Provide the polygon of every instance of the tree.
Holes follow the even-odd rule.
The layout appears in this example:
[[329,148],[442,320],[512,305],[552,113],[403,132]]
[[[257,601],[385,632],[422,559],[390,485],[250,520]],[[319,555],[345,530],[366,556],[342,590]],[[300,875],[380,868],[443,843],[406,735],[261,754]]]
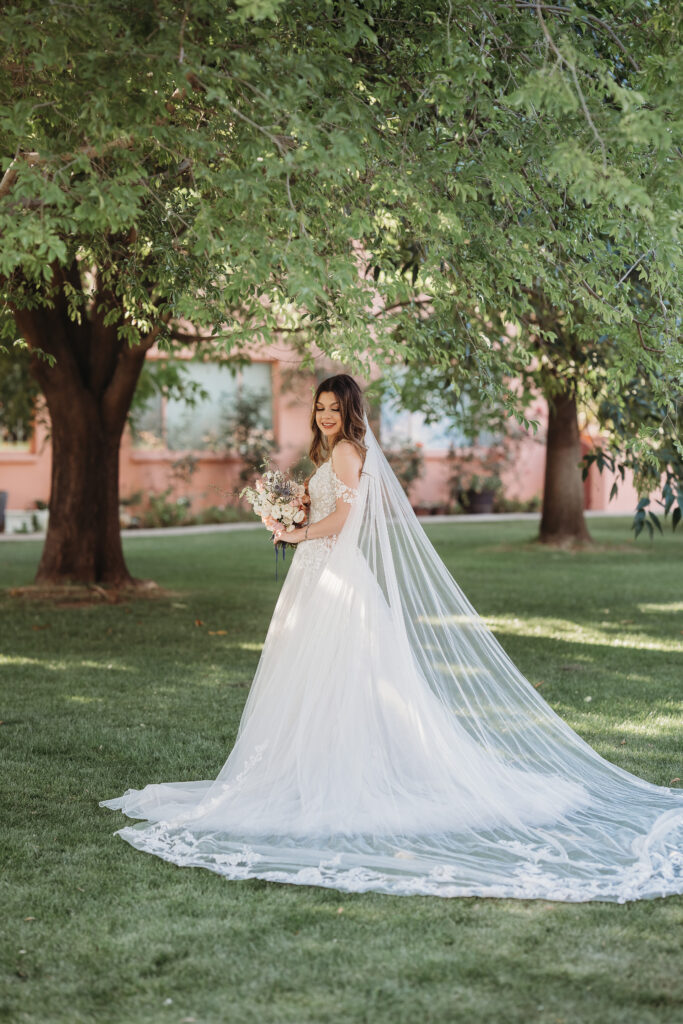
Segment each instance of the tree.
[[[683,453],[681,445],[682,385],[670,378],[663,382],[636,362],[633,378],[618,390],[614,389],[614,365],[619,363],[619,342],[606,334],[589,343],[568,332],[558,312],[542,307],[541,296],[536,297],[536,313],[526,321],[524,345],[504,332],[503,324],[497,344],[505,355],[488,373],[489,388],[480,387],[474,351],[466,352],[465,358],[453,361],[448,373],[431,364],[411,365],[409,374],[389,372],[377,386],[404,407],[414,410],[427,407],[427,421],[443,420],[475,444],[484,432],[503,437],[510,433],[510,419],[529,429],[538,425],[528,419],[530,406],[542,395],[548,404],[543,504],[538,540],[561,545],[589,542],[590,536],[583,512],[583,482],[591,465],[618,473],[609,498],[614,497],[627,469],[632,471],[639,498],[633,524],[637,536],[645,526],[662,529],[657,515],[650,507],[655,500],[666,517],[671,511],[673,528],[679,523],[683,506]],[[605,447],[600,444],[583,456],[577,415],[579,408],[607,439]]]
[[[609,399],[623,410],[629,383],[636,374],[663,423],[674,420],[682,363],[679,329],[681,312],[681,259],[676,227],[680,220],[681,96],[679,32],[672,4],[605,4],[600,17],[578,5],[484,4],[476,17],[463,22],[461,7],[453,7],[454,30],[444,42],[449,64],[439,80],[431,65],[415,65],[411,93],[417,97],[431,71],[434,102],[411,139],[412,175],[408,218],[402,213],[380,243],[374,272],[380,282],[393,274],[410,275],[405,289],[420,283],[423,299],[411,322],[403,319],[400,351],[412,372],[401,388],[412,409],[442,397],[441,410],[454,412],[461,390],[486,396],[521,419],[531,389],[540,389],[549,402],[548,453],[541,540],[565,543],[588,538],[582,510],[577,402]],[[625,452],[643,451],[636,425],[634,434],[619,439]],[[511,382],[522,379],[518,393]]]
[[[617,339],[608,377],[615,393],[638,361],[665,406],[667,382],[681,363],[673,332],[680,306],[679,254],[676,235],[681,96],[676,13],[672,3],[606,3],[599,16],[573,3],[437,1],[427,16],[413,2],[240,0],[228,13],[217,0],[161,1],[143,12],[129,1],[82,5],[28,3],[5,10],[0,135],[7,158],[0,188],[0,219],[7,339],[25,337],[53,420],[54,461],[51,524],[38,579],[128,580],[117,530],[116,455],[127,409],[149,346],[184,341],[234,354],[245,341],[285,329],[310,363],[312,342],[359,371],[371,361],[435,366],[457,386],[452,365],[469,357],[482,393],[534,356],[527,323],[534,316],[534,292],[564,320],[566,337],[580,341],[609,331]],[[659,302],[643,316],[634,279],[642,279]],[[503,321],[520,327],[513,345],[498,345]],[[185,321],[195,325],[188,337],[177,326]]]
[[[680,447],[683,434],[683,381],[674,394],[676,414],[672,417],[669,412],[654,400],[651,392],[637,376],[627,385],[622,401],[616,401],[608,395],[603,398],[597,409],[597,420],[608,432],[608,444],[605,450],[600,444],[583,458],[583,477],[594,463],[602,473],[606,467],[617,475],[612,487],[610,499],[618,493],[619,483],[624,480],[626,469],[632,469],[640,498],[634,515],[633,526],[636,539],[645,527],[652,539],[655,528],[662,532],[662,526],[658,515],[651,506],[653,493],[665,517],[671,512],[672,529],[676,528],[683,515],[683,452]],[[638,446],[634,447],[628,443],[634,436],[639,438]]]
[[[121,434],[149,347],[188,342],[238,352],[246,340],[292,323],[291,305],[296,300],[297,316],[317,316],[333,302],[352,321],[355,304],[366,304],[369,289],[356,272],[351,242],[365,233],[363,217],[343,207],[342,194],[354,198],[376,116],[350,58],[364,38],[373,38],[369,18],[352,3],[337,5],[338,17],[331,23],[310,4],[242,3],[230,14],[215,0],[184,4],[166,0],[143,10],[131,2],[27,4],[5,10],[0,87],[2,150],[8,154],[0,187],[0,222],[4,239],[0,263],[5,302],[5,338],[23,336],[33,355],[31,368],[45,396],[52,423],[53,458],[50,525],[37,580],[129,582],[118,528],[118,456]],[[189,336],[176,326],[189,321],[193,326]]]

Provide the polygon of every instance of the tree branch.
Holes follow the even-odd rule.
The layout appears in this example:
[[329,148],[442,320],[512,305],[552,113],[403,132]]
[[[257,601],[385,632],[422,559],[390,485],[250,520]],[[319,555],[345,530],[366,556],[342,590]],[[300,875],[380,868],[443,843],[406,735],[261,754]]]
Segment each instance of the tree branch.
[[[558,5],[537,3],[536,0],[512,0],[518,9],[529,9],[536,10],[540,8],[554,14],[572,16],[578,14],[599,26],[614,41],[636,72],[640,72],[641,68],[632,56],[625,45],[607,22],[588,11],[582,9],[570,8]],[[494,2],[503,3],[507,6],[508,0],[494,0]]]
[[656,354],[664,354],[666,350],[654,348],[645,344],[644,341],[641,329],[642,324],[634,318],[634,324],[635,324],[641,346],[644,350]]
[[102,413],[107,429],[115,435],[119,435],[123,429],[147,353],[154,344],[161,330],[162,322],[154,326],[147,336],[138,344],[132,347],[126,344],[122,345],[118,353],[113,371],[102,395]]
[[18,153],[12,161],[0,181],[0,199],[8,194],[15,182],[18,175],[19,164],[23,163],[29,166],[44,165],[48,164],[54,159],[65,161],[73,160],[78,156],[83,155],[90,159],[100,156],[113,149],[124,148],[130,148],[134,142],[130,136],[125,136],[118,139],[112,140],[100,147],[92,146],[85,146],[73,152],[61,154],[56,154],[50,157],[45,157],[36,151]]
[[564,56],[555,43],[548,29],[542,14],[543,5],[539,1],[535,0],[534,8],[545,38],[549,46],[556,55],[559,62],[567,67],[571,74],[584,115],[601,149],[603,161],[603,170],[607,169],[606,149],[602,138],[598,132],[589,110],[576,73],[576,66]]
[[638,266],[640,262],[652,253],[652,250],[648,250],[648,251],[644,253],[631,265],[617,282],[615,287],[619,287],[629,276],[634,269]]
[[399,301],[394,303],[390,306],[383,308],[373,315],[377,319],[397,310],[417,306],[421,307],[431,305],[433,301],[433,297],[429,296],[422,299],[415,298],[403,301]]

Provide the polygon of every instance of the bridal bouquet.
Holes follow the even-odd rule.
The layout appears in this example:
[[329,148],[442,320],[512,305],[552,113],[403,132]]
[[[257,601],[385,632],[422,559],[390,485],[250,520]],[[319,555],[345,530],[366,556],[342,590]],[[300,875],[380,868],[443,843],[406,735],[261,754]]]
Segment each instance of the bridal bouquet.
[[[305,521],[307,516],[307,508],[310,503],[305,486],[288,477],[283,471],[268,468],[252,487],[247,485],[240,493],[251,505],[255,514],[259,517],[268,530],[274,531],[279,526],[284,527],[284,532],[292,532],[297,526]],[[276,561],[276,579],[278,550],[282,550],[284,561],[286,541],[282,540],[275,545]]]

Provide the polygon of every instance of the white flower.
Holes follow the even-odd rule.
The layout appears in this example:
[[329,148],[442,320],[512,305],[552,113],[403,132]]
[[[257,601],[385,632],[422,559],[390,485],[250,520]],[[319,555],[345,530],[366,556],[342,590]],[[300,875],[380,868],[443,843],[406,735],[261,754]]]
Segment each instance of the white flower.
[[300,509],[295,514],[293,518],[295,523],[300,523],[304,520],[305,516],[305,512]]

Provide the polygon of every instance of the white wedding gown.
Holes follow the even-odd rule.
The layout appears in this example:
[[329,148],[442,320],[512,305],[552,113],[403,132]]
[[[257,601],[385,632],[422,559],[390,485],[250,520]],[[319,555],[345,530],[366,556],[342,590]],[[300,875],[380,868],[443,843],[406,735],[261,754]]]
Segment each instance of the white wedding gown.
[[278,599],[232,752],[215,780],[155,783],[99,804],[145,820],[117,831],[130,845],[179,865],[204,867],[232,879],[254,878],[383,893],[619,901],[683,893],[683,791],[651,785],[604,760],[561,720],[520,674],[449,575],[422,530],[368,427],[368,453],[358,490],[346,486],[326,461],[310,480],[312,523],[332,513],[339,501],[352,504],[341,535],[299,543]]

